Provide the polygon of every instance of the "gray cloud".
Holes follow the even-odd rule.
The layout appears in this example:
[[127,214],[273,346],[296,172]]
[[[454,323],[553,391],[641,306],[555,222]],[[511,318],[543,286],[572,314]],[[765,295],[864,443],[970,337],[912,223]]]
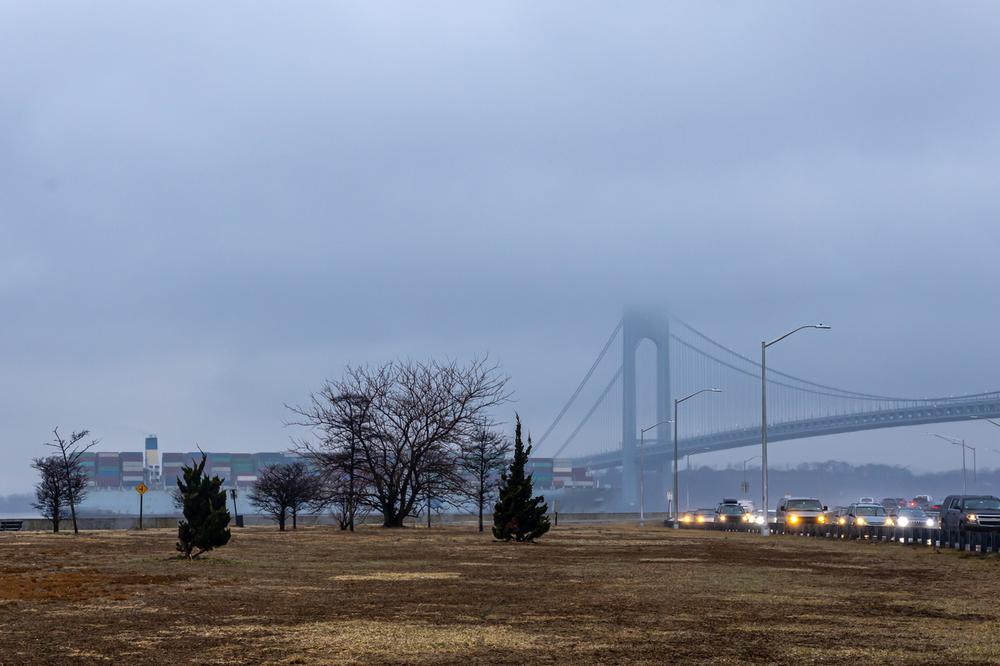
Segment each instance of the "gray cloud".
[[[111,449],[138,446],[142,429],[157,429],[164,446],[269,449],[286,443],[281,402],[297,400],[344,364],[402,356],[493,354],[512,376],[520,412],[541,431],[587,367],[627,301],[669,308],[747,355],[760,338],[802,320],[827,319],[837,328],[821,340],[795,340],[781,350],[780,366],[817,380],[864,390],[911,395],[962,393],[998,387],[995,354],[1000,154],[1000,11],[992,3],[969,3],[958,12],[929,5],[842,3],[835,7],[638,3],[625,10],[598,3],[423,4],[419,7],[366,2],[333,6],[141,6],[109,2],[85,7],[8,3],[0,11],[0,301],[5,323],[0,331],[0,446],[10,464],[0,467],[0,492],[27,488],[26,464],[53,425],[92,428]],[[950,455],[908,432],[895,431],[783,446],[787,460],[840,456],[931,465],[952,463]]]

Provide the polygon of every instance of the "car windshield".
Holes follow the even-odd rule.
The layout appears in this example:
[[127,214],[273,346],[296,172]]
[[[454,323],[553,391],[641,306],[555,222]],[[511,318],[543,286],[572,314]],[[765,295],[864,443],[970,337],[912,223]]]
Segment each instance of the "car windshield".
[[786,509],[789,510],[814,511],[822,511],[822,505],[818,500],[812,499],[804,499],[800,500],[788,500],[786,504]]
[[883,516],[887,514],[883,506],[857,506],[855,509],[855,515],[862,516]]
[[964,499],[963,508],[967,510],[978,510],[991,509],[1000,510],[1000,499],[989,497],[985,498]]
[[922,518],[926,517],[926,513],[920,509],[901,509],[898,515],[903,517],[914,518]]
[[721,513],[733,515],[742,514],[743,510],[741,506],[737,505],[723,505],[719,508]]

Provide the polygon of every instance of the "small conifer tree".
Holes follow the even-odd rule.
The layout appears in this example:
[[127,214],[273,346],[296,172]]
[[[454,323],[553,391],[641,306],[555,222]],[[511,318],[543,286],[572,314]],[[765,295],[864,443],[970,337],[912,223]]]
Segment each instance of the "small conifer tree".
[[551,528],[547,515],[547,507],[542,496],[532,497],[533,490],[532,477],[525,474],[525,467],[532,449],[530,434],[526,447],[522,441],[520,418],[516,416],[514,455],[508,469],[502,473],[498,500],[494,509],[494,524],[492,531],[495,538],[504,541],[530,542],[546,533]]
[[202,454],[201,462],[182,467],[183,479],[177,480],[185,520],[179,522],[177,550],[188,559],[194,559],[203,553],[226,544],[232,536],[228,527],[230,516],[227,507],[226,492],[221,487],[224,480],[216,476],[209,478],[203,474],[207,456]]

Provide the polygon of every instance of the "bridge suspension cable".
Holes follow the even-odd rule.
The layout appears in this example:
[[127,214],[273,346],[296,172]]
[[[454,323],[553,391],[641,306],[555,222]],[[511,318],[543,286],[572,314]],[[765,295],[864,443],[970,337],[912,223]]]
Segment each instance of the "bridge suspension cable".
[[[831,397],[870,401],[885,401],[914,402],[910,399],[879,397],[873,395],[825,391],[808,388],[776,380],[768,379],[768,384],[779,386],[807,393]],[[734,365],[718,358],[682,339],[671,334],[671,339],[686,348],[722,366],[747,376],[759,379],[760,375]],[[788,377],[792,377],[776,371],[772,374],[778,374]],[[823,386],[809,382],[803,382],[815,386]]]
[[[721,434],[731,433],[742,443],[759,424],[760,366],[758,362],[729,348],[677,318],[670,318],[676,324],[669,329],[669,378],[671,390],[681,392],[707,386],[725,387],[722,399],[695,405],[687,411],[679,432],[682,441],[712,438],[705,441],[715,442]],[[908,410],[907,419],[940,418],[939,414],[969,414],[971,408],[1000,399],[996,393],[930,398],[903,398],[846,390],[808,380],[777,370],[769,369],[768,383],[772,408],[769,423],[772,427],[793,426],[812,432],[819,428],[831,429],[886,422],[894,410]],[[571,396],[538,441],[539,446],[556,436],[562,441],[552,456],[569,455],[577,459],[601,454],[593,450],[601,446],[606,454],[624,445],[624,370],[616,359],[613,366],[605,360],[615,342],[621,340],[625,322],[620,320]],[[573,409],[572,421],[583,407],[574,408],[577,401],[589,401],[595,388],[588,385],[604,381],[605,372],[616,367],[615,373],[580,420],[565,439],[561,423]],[[647,373],[626,388],[641,395],[640,410],[651,408],[648,385],[654,378]],[[644,414],[637,412],[637,420],[645,419]]]
[[553,459],[559,456],[571,442],[601,405],[604,400],[615,386],[622,375],[623,367],[619,366],[618,370],[593,405],[570,435],[553,455]]
[[[905,401],[910,403],[914,399],[879,395],[847,390],[806,380],[778,370],[769,368],[768,374],[777,375],[799,383],[837,393],[839,397],[851,397],[878,400]],[[685,322],[675,317],[670,318],[703,340],[716,347],[750,364],[758,369],[757,378],[759,375],[760,363],[733,350],[706,335]],[[710,358],[721,362],[721,360],[708,354]],[[671,337],[679,341],[684,342],[672,334]]]
[[[572,406],[603,359],[621,330],[624,322],[620,320],[583,379],[554,420],[538,440],[536,446],[540,447],[551,433],[558,425],[563,417]],[[558,450],[561,452],[565,445]]]

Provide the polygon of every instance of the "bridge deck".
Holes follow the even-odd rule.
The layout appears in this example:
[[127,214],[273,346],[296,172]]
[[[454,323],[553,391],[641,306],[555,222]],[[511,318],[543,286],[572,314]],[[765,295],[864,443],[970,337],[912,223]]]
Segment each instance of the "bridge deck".
[[[867,412],[769,424],[767,439],[771,442],[884,428],[962,421],[974,418],[1000,418],[1000,394],[990,394],[976,399],[952,401],[895,409]],[[677,443],[680,455],[718,451],[749,446],[760,442],[760,425],[682,439]],[[598,469],[616,467],[622,464],[622,449],[573,458],[574,465]],[[646,443],[643,455],[651,465],[673,457],[673,440]]]

